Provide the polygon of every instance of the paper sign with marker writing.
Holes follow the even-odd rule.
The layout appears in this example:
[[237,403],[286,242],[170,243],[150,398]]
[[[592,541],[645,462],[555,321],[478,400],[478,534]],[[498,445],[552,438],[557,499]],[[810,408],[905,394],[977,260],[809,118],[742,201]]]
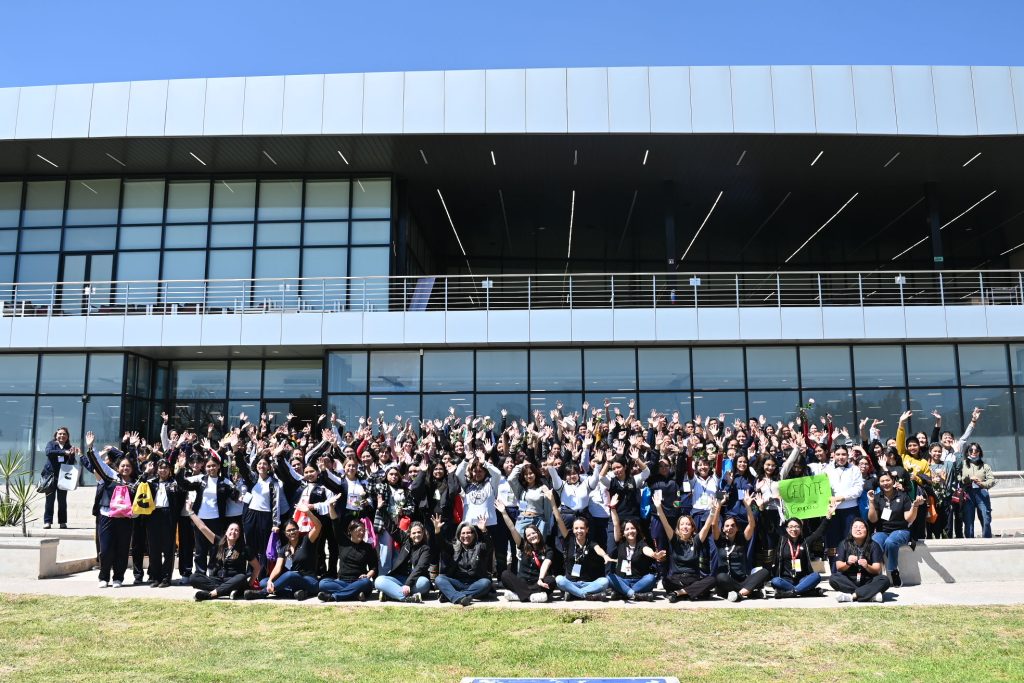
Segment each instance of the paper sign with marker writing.
[[784,503],[787,517],[792,517],[803,519],[822,517],[827,513],[831,496],[831,490],[828,477],[824,473],[818,475],[780,481],[779,486],[780,495]]

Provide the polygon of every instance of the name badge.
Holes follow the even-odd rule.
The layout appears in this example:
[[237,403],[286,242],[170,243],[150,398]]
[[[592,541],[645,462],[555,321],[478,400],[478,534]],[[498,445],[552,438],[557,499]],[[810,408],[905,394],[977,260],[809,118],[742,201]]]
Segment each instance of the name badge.
[[620,573],[625,576],[632,576],[632,572],[631,561],[626,560],[622,560],[620,564]]
[[885,521],[889,521],[892,516],[892,509],[887,507],[882,510],[881,519]]
[[580,563],[576,563],[572,566],[571,575],[573,577],[579,577],[581,574],[582,568]]
[[737,497],[739,501],[741,501],[745,500],[747,492],[745,489],[737,489]]
[[792,559],[792,567],[793,571],[798,573],[802,571],[802,561],[799,557],[795,559]]
[[292,568],[293,564],[293,558],[289,556],[285,561],[285,565],[286,569],[290,570]]
[[250,493],[246,493],[242,496],[241,501],[244,504],[249,504],[252,498],[252,494]]
[[708,508],[710,504],[710,496],[706,493],[702,493],[702,494],[697,501],[694,506],[698,508]]
[[439,501],[441,498],[441,493],[439,489],[435,489],[434,493],[434,497],[433,495],[435,501]]
[[682,485],[682,489],[684,493],[690,493],[692,489],[691,485],[689,481],[684,481]]

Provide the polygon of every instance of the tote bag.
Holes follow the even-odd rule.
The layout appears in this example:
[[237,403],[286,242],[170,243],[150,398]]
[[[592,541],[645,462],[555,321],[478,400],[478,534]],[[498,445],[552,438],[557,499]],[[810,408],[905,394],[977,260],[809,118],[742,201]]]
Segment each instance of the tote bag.
[[143,516],[152,514],[155,506],[150,486],[147,482],[143,482],[138,485],[132,507],[132,513],[137,516]]
[[57,481],[57,488],[66,491],[73,491],[77,489],[80,478],[80,467],[76,464],[69,464],[65,463],[60,465]]
[[129,487],[125,485],[117,485],[114,490],[109,503],[109,517],[114,518],[131,518],[132,514],[132,496],[131,498]]

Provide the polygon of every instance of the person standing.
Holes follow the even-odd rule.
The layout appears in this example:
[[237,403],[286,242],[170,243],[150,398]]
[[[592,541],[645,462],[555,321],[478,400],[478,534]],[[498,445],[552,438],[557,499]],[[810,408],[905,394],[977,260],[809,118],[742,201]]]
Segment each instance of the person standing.
[[[59,476],[61,464],[75,465],[76,457],[81,454],[80,449],[70,443],[70,434],[68,428],[62,426],[55,432],[53,440],[47,443],[45,450],[47,465],[52,472],[55,479]],[[57,520],[61,529],[67,529],[67,491],[56,486],[52,491],[46,494],[44,512],[44,529],[50,529],[53,523],[55,502],[57,510]]]

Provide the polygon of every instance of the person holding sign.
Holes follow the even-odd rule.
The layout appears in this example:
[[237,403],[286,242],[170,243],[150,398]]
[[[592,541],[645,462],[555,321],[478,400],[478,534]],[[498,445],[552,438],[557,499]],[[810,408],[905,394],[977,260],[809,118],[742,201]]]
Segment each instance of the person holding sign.
[[898,566],[899,548],[910,543],[911,538],[910,527],[916,519],[919,507],[925,503],[923,497],[918,496],[912,501],[907,493],[896,489],[893,477],[889,472],[883,471],[878,478],[881,496],[872,491],[868,492],[869,506],[868,515],[871,522],[881,527],[871,538],[884,550],[886,557],[886,568],[893,586],[897,588],[902,586]]
[[857,518],[852,522],[849,536],[840,544],[836,561],[836,571],[829,578],[829,585],[840,593],[835,597],[839,603],[855,601],[866,602],[870,601],[883,602],[884,591],[891,585],[889,579],[882,574],[883,566],[883,551],[869,536],[867,524],[863,519]]
[[669,539],[670,555],[670,571],[663,579],[663,584],[669,595],[669,601],[675,603],[682,599],[697,600],[708,596],[716,583],[715,576],[701,575],[700,562],[706,540],[712,528],[718,530],[718,516],[722,506],[718,500],[711,501],[711,512],[698,533],[693,518],[688,515],[680,515],[674,530],[667,520],[662,505],[662,496],[660,491],[655,493],[652,501]]
[[734,603],[749,596],[752,592],[760,590],[763,585],[770,577],[769,571],[762,567],[752,573],[750,558],[750,544],[755,534],[757,526],[752,503],[764,501],[760,497],[753,499],[749,497],[743,501],[746,510],[747,522],[741,533],[735,517],[730,514],[724,522],[721,531],[716,524],[711,528],[719,560],[719,568],[716,577],[716,593]]
[[826,515],[818,525],[814,532],[805,538],[803,534],[803,525],[799,518],[789,518],[784,525],[784,532],[778,553],[778,562],[776,566],[776,575],[770,582],[775,589],[775,598],[779,599],[815,595],[821,595],[817,588],[821,578],[820,574],[811,569],[811,560],[808,546],[822,536],[835,510],[834,505],[830,505]]
[[615,594],[628,601],[652,601],[654,596],[652,591],[658,581],[653,562],[662,562],[667,554],[664,550],[656,551],[645,543],[639,521],[631,518],[622,523],[619,518],[617,510],[619,495],[613,495],[609,504],[613,524],[614,538],[617,544],[615,569],[608,577],[612,589]]

